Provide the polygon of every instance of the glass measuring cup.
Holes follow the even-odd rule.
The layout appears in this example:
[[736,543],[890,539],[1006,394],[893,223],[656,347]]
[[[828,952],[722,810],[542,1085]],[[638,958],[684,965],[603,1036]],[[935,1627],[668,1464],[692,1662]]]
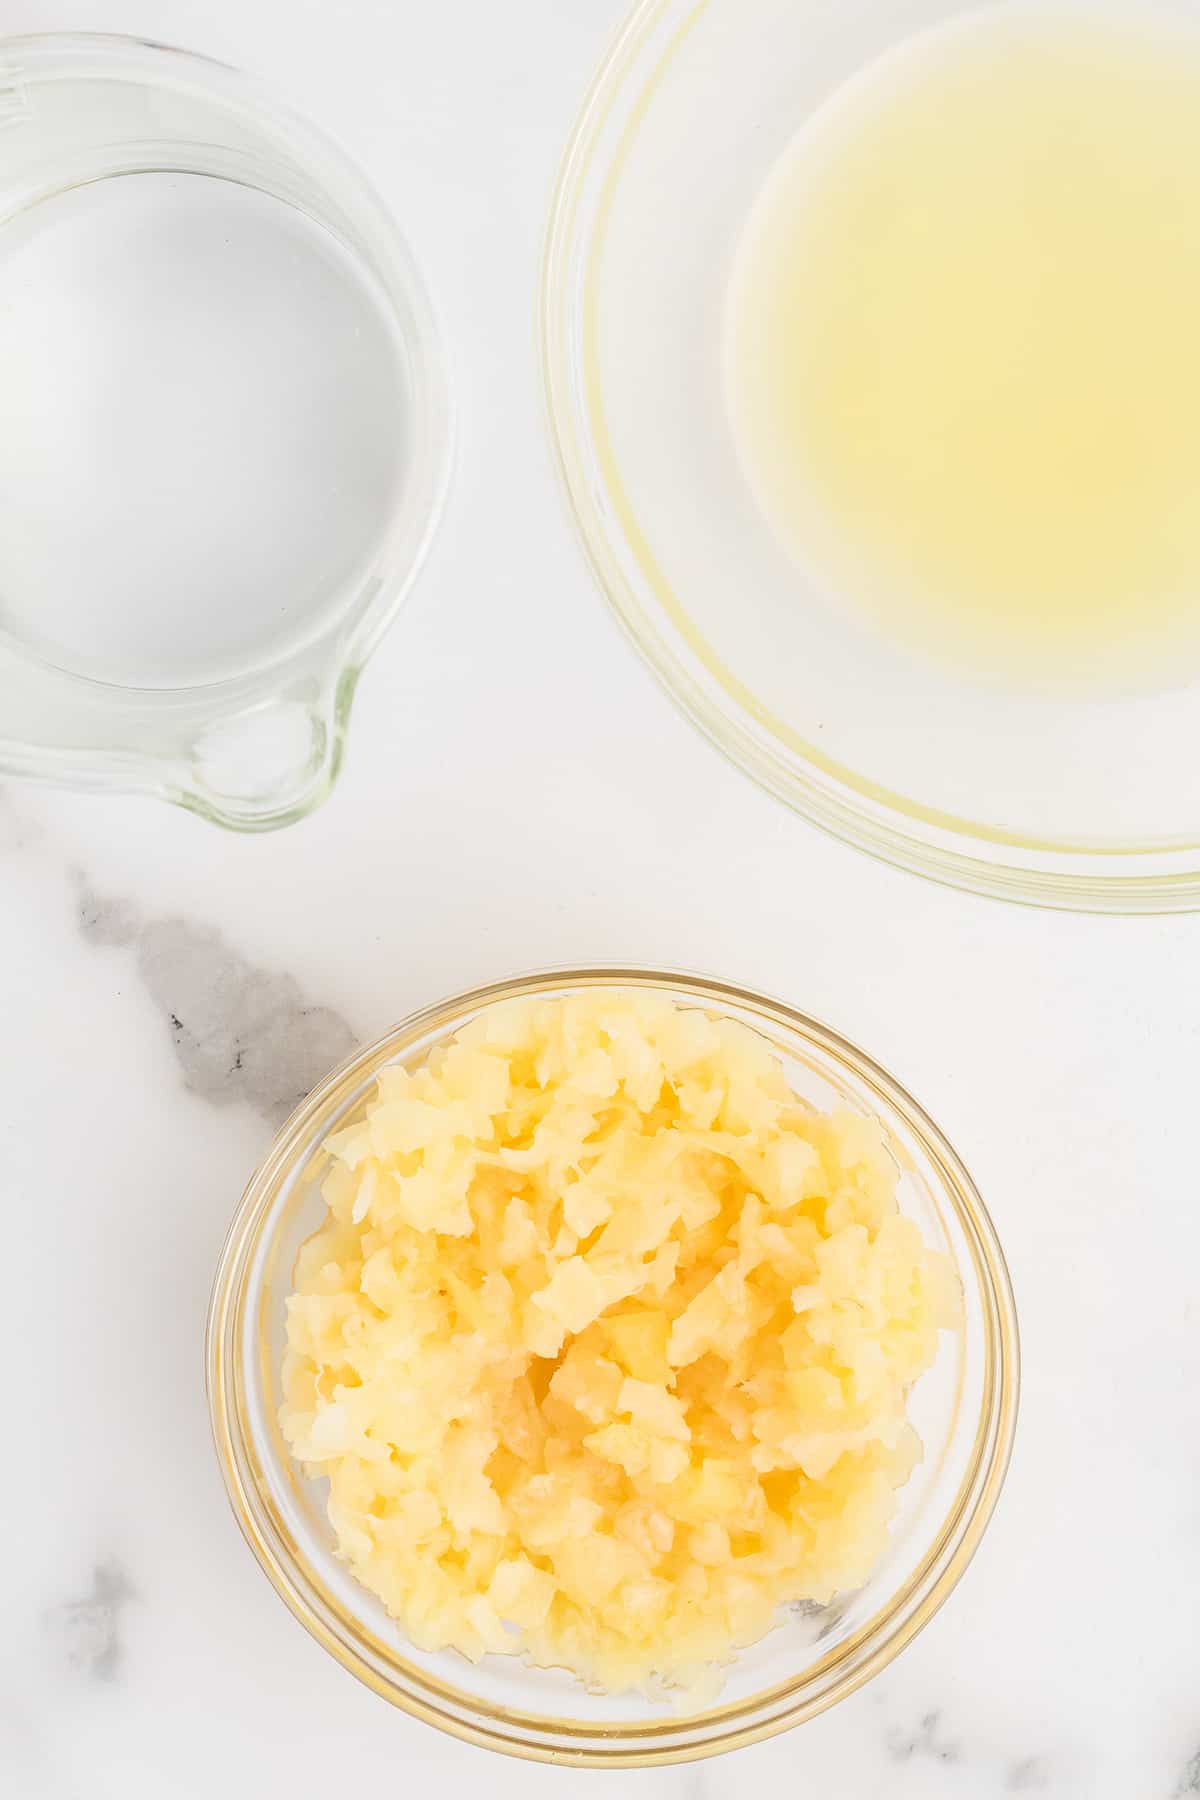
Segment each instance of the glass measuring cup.
[[138,39],[65,34],[0,40],[0,689],[0,772],[164,797],[228,827],[250,830],[286,825],[318,805],[333,785],[358,672],[412,582],[440,511],[450,463],[451,424],[446,375],[430,304],[410,253],[378,198],[338,148],[232,68]]

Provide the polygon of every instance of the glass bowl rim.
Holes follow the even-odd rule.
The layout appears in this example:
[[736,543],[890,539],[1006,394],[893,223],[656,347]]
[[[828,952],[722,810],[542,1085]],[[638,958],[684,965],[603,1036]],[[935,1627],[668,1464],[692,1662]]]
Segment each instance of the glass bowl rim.
[[[595,224],[581,224],[587,195],[598,185],[601,212],[630,131],[651,100],[672,53],[708,9],[711,0],[637,0],[591,80],[564,149],[550,203],[542,256],[538,317],[544,417],[551,455],[571,522],[600,592],[625,633],[678,710],[733,764],[796,812],[840,840],[896,867],[983,896],[1060,910],[1128,914],[1173,913],[1200,909],[1200,836],[1134,844],[1062,841],[1002,830],[926,806],[838,763],[776,720],[719,660],[643,546],[630,545],[644,597],[613,547],[620,534],[598,492],[601,477],[592,466],[587,381],[577,366],[573,315],[591,280],[586,264],[596,240]],[[605,139],[622,104],[632,110],[614,146]],[[641,60],[650,49],[657,56],[648,76]]]
[[[206,1330],[206,1381],[214,1442],[228,1497],[240,1529],[279,1596],[315,1639],[346,1669],[394,1705],[455,1737],[514,1756],[578,1767],[644,1767],[686,1762],[762,1740],[813,1716],[852,1692],[886,1665],[941,1607],[978,1547],[1005,1478],[1015,1430],[1019,1385],[1019,1338],[1011,1280],[995,1229],[971,1177],[934,1121],[890,1074],[838,1033],[794,1008],[737,985],[697,975],[633,966],[595,965],[544,970],[496,982],[423,1007],[346,1060],[319,1084],[284,1124],[241,1198],[219,1257]],[[254,1446],[241,1396],[242,1305],[252,1256],[271,1227],[277,1201],[317,1118],[355,1090],[370,1072],[434,1030],[449,1031],[481,1007],[502,999],[597,985],[657,987],[720,1011],[730,1004],[756,1013],[855,1077],[897,1112],[929,1156],[970,1248],[983,1311],[985,1389],[969,1467],[917,1570],[863,1627],[802,1674],[739,1701],[681,1718],[597,1724],[501,1709],[424,1674],[413,1684],[381,1671],[365,1652],[357,1625],[305,1591],[303,1562],[242,1464]],[[832,1672],[833,1678],[814,1690],[814,1675]]]

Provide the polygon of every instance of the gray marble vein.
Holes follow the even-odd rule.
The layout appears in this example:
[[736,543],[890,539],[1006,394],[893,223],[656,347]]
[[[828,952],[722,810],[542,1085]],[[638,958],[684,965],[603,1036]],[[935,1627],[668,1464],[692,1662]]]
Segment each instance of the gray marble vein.
[[63,1660],[99,1681],[111,1681],[117,1673],[124,1653],[122,1630],[124,1610],[135,1595],[133,1584],[123,1566],[112,1558],[96,1565],[89,1594],[51,1609],[45,1616],[46,1628]]
[[923,1715],[915,1730],[896,1729],[888,1733],[887,1743],[890,1754],[898,1761],[908,1761],[918,1757],[928,1757],[944,1764],[959,1762],[963,1756],[962,1747],[958,1742],[943,1735],[941,1731],[941,1715],[937,1709]]
[[278,1125],[325,1073],[351,1053],[356,1041],[350,1025],[333,1010],[307,1002],[293,976],[254,968],[214,930],[179,919],[144,921],[131,901],[99,896],[79,877],[79,924],[86,941],[99,946],[133,948],[142,982],[165,1019],[187,1089],[218,1105],[247,1103]]
[[1172,1794],[1172,1800],[1189,1800],[1189,1796],[1200,1795],[1200,1750],[1196,1751],[1185,1767]]
[[140,929],[140,919],[137,908],[127,898],[103,899],[85,886],[80,880],[80,929],[88,942],[102,946],[125,946],[135,941]]

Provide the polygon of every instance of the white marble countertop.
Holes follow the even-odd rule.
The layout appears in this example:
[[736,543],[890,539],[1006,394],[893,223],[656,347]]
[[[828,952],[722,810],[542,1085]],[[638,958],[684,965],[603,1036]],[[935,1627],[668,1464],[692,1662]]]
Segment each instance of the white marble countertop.
[[[341,788],[322,813],[273,838],[236,839],[149,801],[101,801],[8,784],[0,797],[0,1151],[6,1258],[2,1319],[7,1371],[0,1543],[0,1794],[7,1800],[318,1800],[340,1793],[561,1794],[571,1785],[666,1800],[806,1794],[825,1800],[992,1800],[1021,1792],[1071,1800],[1173,1800],[1200,1792],[1200,1216],[1196,1195],[1200,918],[1132,922],[1039,915],[944,892],[829,843],[728,768],[671,710],[605,615],[565,522],[542,441],[532,319],[545,200],[564,132],[622,0],[52,0],[5,0],[2,29],[94,28],[146,32],[260,71],[345,141],[397,210],[426,270],[455,353],[462,446],[452,503],[425,577],[364,679]],[[955,1139],[990,1203],[1011,1259],[1025,1337],[1024,1405],[1009,1485],[977,1559],[939,1617],[882,1677],[832,1713],[764,1746],[684,1771],[586,1776],[508,1762],[450,1741],[393,1711],[339,1670],[279,1605],[236,1532],[210,1449],[200,1350],[214,1258],[241,1187],[278,1118],[327,1064],[418,1004],[490,978],[544,963],[621,958],[694,967],[760,986],[828,1019],[893,1067]]]

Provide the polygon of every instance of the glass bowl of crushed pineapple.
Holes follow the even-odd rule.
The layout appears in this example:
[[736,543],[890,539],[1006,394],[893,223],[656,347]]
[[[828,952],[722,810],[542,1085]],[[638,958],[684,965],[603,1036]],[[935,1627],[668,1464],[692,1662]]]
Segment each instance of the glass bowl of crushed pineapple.
[[376,1692],[430,1724],[502,1752],[575,1765],[634,1766],[715,1754],[803,1722],[877,1673],[934,1614],[976,1549],[1004,1479],[1016,1417],[1019,1350],[1011,1287],[997,1236],[969,1176],[937,1127],[887,1073],[829,1029],[781,1004],[717,981],[648,971],[597,969],[534,975],[473,992],[418,1013],[322,1082],[283,1129],[243,1198],[221,1257],[208,1326],[208,1388],[219,1461],[239,1525],[277,1591],[319,1642]]

